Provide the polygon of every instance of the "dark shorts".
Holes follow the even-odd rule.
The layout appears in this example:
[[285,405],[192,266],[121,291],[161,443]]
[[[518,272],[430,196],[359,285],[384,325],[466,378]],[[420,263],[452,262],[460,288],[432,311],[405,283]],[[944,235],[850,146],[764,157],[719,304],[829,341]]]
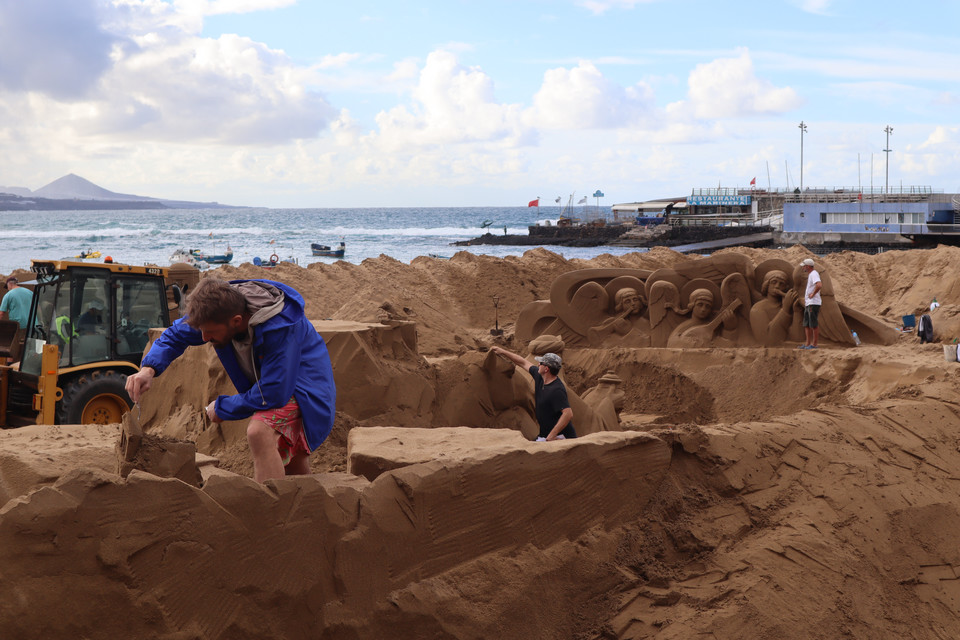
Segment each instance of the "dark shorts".
[[806,305],[804,309],[802,324],[803,327],[818,328],[818,318],[821,305]]

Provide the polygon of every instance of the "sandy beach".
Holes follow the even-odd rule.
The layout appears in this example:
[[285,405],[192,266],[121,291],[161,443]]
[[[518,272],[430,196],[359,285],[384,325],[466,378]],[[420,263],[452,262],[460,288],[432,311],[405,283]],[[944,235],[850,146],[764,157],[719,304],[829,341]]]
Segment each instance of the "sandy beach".
[[[408,264],[387,257],[265,270],[246,263],[204,273],[228,279],[269,278],[297,288],[330,350],[338,390],[337,419],[331,437],[310,457],[314,474],[256,484],[242,421],[209,426],[200,411],[216,394],[235,392],[209,346],[191,349],[162,375],[143,402],[141,420],[153,439],[196,443],[201,486],[141,470],[118,475],[119,425],[41,425],[0,431],[0,627],[3,638],[470,638],[676,639],[687,638],[950,638],[960,622],[960,559],[955,534],[960,524],[960,379],[944,348],[960,336],[960,281],[950,275],[960,256],[958,247],[818,257],[799,246],[784,250],[735,248],[713,254],[744,256],[755,264],[778,257],[793,265],[811,256],[831,278],[837,301],[895,330],[906,313],[930,312],[936,340],[922,345],[915,333],[899,333],[890,343],[824,344],[816,351],[796,350],[796,342],[775,346],[676,348],[567,345],[562,378],[589,406],[596,428],[582,438],[558,443],[531,442],[527,376],[492,356],[495,343],[526,355],[528,345],[515,337],[517,319],[528,304],[549,299],[557,277],[583,268],[652,271],[708,259],[659,248],[643,253],[571,261],[540,248],[506,259],[459,252],[450,259],[417,258]],[[606,378],[620,380],[617,414],[588,397]]]

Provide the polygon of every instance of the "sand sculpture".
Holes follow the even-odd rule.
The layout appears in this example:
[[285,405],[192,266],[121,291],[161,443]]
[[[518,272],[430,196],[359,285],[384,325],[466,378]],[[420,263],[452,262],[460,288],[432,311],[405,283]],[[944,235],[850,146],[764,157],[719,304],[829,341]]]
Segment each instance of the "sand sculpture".
[[[802,299],[806,276],[800,267],[777,257],[754,264],[746,255],[729,253],[651,271],[638,269],[586,269],[566,273],[553,280],[549,299],[528,303],[521,311],[516,324],[516,337],[524,343],[543,335],[557,335],[570,347],[669,347],[674,348],[780,346],[803,340]],[[823,303],[820,316],[822,341],[844,346],[855,346],[852,334],[855,330],[862,341],[888,345],[897,339],[896,332],[878,320],[854,310],[837,301],[828,269],[821,268]]]
[[[623,423],[623,433],[599,433],[549,446],[527,442],[514,429],[359,429],[355,426],[458,424],[450,416],[471,416],[484,426],[527,419],[521,373],[481,349],[495,320],[486,294],[498,293],[510,318],[528,301],[546,298],[552,281],[569,272],[566,305],[586,280],[575,264],[538,249],[517,260],[473,256],[405,265],[385,258],[354,265],[279,266],[272,274],[302,290],[315,318],[375,319],[376,304],[388,298],[399,313],[385,321],[419,318],[415,330],[376,325],[329,340],[343,397],[342,458],[314,460],[315,474],[261,486],[225,463],[245,453],[218,449],[219,468],[197,456],[202,486],[134,468],[125,480],[118,472],[118,425],[46,425],[0,431],[0,628],[6,637],[297,638],[682,638],[947,638],[960,622],[955,532],[960,525],[958,365],[911,333],[887,347],[865,329],[873,319],[836,302],[846,325],[866,339],[863,347],[805,353],[757,346],[790,340],[798,317],[789,296],[804,249],[782,251],[743,250],[755,266],[707,275],[712,287],[684,288],[691,259],[663,250],[593,260],[607,306],[587,323],[561,324],[548,299],[531,323],[544,345],[564,346],[569,379],[588,405],[599,395]],[[946,347],[960,332],[960,281],[943,277],[960,258],[960,248],[942,247],[929,251],[834,254],[822,265],[846,301],[895,325],[903,314],[941,300],[933,318]],[[197,441],[197,450],[208,450],[212,432],[229,442],[234,424],[213,430],[198,416],[211,394],[232,392],[211,352],[193,348],[161,377],[143,409],[144,430],[154,435]],[[685,311],[698,288],[711,292],[710,324],[725,307],[724,278],[741,274],[752,299],[718,322],[712,341],[749,332],[756,347],[715,349],[588,349],[591,327],[602,344],[666,341],[694,312],[679,313],[649,293],[677,294],[676,309]],[[263,277],[250,265],[223,270],[226,277]],[[683,277],[647,283],[662,267]],[[316,455],[336,449],[332,436]]]

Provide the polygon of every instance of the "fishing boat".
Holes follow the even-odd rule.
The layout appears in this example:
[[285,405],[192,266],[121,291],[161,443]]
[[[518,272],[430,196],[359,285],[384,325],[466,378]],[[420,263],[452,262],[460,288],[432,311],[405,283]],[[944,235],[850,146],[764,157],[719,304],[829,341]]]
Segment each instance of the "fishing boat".
[[316,243],[311,243],[312,256],[332,257],[337,258],[343,258],[345,254],[345,242],[341,241],[337,249],[333,249],[329,246]]
[[295,264],[300,264],[297,258],[293,256],[288,256],[290,257],[281,260],[277,254],[272,254],[268,261],[262,259],[258,256],[253,258],[252,263],[256,266],[264,268],[275,268],[280,262]]
[[210,264],[227,264],[231,262],[234,255],[232,249],[228,246],[225,254],[205,254],[198,249],[194,249],[190,251],[191,255],[197,260],[201,260]]
[[176,264],[180,263],[187,264],[201,270],[209,268],[209,264],[205,261],[196,258],[193,253],[181,248],[173,252],[170,257],[171,264]]

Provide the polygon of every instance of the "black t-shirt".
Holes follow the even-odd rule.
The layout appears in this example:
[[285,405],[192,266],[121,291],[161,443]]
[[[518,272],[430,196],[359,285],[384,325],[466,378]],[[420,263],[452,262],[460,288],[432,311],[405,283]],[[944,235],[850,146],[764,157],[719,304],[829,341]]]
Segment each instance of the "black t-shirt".
[[[529,371],[535,381],[535,404],[537,420],[540,428],[539,436],[546,438],[557,424],[563,410],[570,407],[565,388],[559,377],[549,384],[544,384],[544,380],[539,373],[537,366],[531,366]],[[559,434],[567,438],[577,438],[572,420]]]

